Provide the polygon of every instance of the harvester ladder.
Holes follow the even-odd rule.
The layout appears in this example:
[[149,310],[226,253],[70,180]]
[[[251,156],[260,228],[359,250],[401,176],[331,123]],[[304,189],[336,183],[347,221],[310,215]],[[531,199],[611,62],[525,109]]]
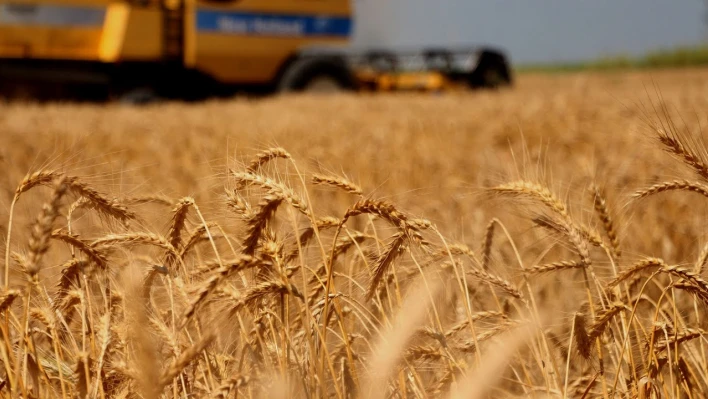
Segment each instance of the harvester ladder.
[[163,55],[166,61],[171,62],[181,63],[183,59],[184,43],[184,0],[162,0],[163,28]]

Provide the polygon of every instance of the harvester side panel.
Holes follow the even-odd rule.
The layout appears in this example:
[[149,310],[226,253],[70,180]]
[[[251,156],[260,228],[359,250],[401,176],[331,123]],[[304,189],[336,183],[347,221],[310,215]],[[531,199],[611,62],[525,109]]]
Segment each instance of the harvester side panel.
[[188,46],[194,54],[187,54],[188,65],[225,83],[237,83],[255,84],[272,82],[283,63],[305,46],[316,44],[324,45],[346,43],[352,33],[352,23],[349,1],[340,0],[324,2],[315,2],[300,0],[287,0],[266,2],[255,0],[243,0],[230,6],[217,6],[212,2],[199,2],[195,3],[194,28],[188,31],[193,35],[194,46]]
[[109,6],[101,38],[100,55],[100,60],[104,62],[129,61],[154,61],[159,60],[163,53],[163,43],[161,38],[163,23],[161,11],[157,8],[141,8],[131,7],[124,3],[116,3]]
[[89,60],[97,58],[102,28],[105,19],[106,5],[96,1],[88,4],[79,0],[75,4],[59,1],[52,3],[25,2],[19,3],[0,3],[0,57],[49,59],[54,58],[81,60]]
[[100,0],[75,0],[70,2],[65,0],[55,0],[48,2],[0,3],[0,58],[76,60],[112,62],[123,60],[159,60],[162,50],[160,38],[162,28],[160,11],[155,6],[151,9],[130,7],[125,3],[111,3]]

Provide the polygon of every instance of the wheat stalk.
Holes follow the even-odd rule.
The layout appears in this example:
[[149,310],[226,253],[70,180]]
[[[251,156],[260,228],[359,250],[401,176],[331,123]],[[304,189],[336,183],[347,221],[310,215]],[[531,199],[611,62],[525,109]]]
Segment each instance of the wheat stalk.
[[[287,255],[286,255],[284,260],[286,263],[291,261],[298,256],[300,252],[300,248],[305,248],[309,244],[310,240],[314,237],[315,233],[315,227],[310,226],[306,228],[300,235],[298,240],[299,244],[299,247],[295,248]],[[339,226],[341,222],[340,220],[334,217],[324,217],[316,221],[315,225],[318,231],[331,228],[335,228]]]
[[302,295],[293,286],[289,286],[278,281],[264,281],[248,289],[245,293],[241,295],[234,293],[232,289],[226,288],[223,291],[232,302],[227,313],[229,316],[234,314],[243,308],[252,304],[267,295],[274,294],[292,294],[298,297],[302,298]]

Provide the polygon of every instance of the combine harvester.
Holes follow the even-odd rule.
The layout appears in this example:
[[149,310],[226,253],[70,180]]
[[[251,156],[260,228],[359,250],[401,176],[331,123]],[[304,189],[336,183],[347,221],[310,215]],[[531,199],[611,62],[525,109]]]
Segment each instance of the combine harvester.
[[386,49],[354,49],[348,46],[353,29],[352,7],[349,0],[0,0],[0,96],[10,97],[23,94],[33,98],[61,98],[118,99],[135,102],[161,98],[201,99],[211,96],[226,96],[241,92],[268,93],[295,91],[354,90],[358,91],[425,90],[441,91],[456,88],[497,87],[513,83],[507,57],[495,48],[398,50]]

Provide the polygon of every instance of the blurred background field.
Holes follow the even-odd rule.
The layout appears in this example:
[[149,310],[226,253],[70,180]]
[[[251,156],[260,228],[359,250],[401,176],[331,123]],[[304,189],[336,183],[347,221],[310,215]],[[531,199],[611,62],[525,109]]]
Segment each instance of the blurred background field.
[[[669,108],[673,121],[693,133],[708,125],[705,91],[708,87],[708,71],[697,69],[667,70],[629,71],[606,74],[589,72],[556,75],[524,73],[513,90],[437,95],[396,94],[275,97],[261,100],[215,100],[200,104],[167,103],[143,107],[54,104],[44,105],[22,104],[0,105],[0,129],[7,145],[0,148],[0,163],[3,169],[0,220],[5,219],[13,189],[26,173],[47,167],[90,177],[91,183],[118,197],[159,193],[174,198],[187,195],[218,208],[227,171],[265,148],[280,146],[290,151],[306,170],[345,175],[364,186],[365,194],[390,200],[435,222],[442,230],[461,239],[479,240],[486,220],[502,212],[479,196],[481,189],[514,178],[540,176],[560,193],[583,200],[589,179],[595,179],[607,187],[618,212],[637,222],[652,218],[672,235],[633,237],[640,245],[636,251],[644,250],[679,261],[695,255],[695,243],[678,239],[703,225],[696,219],[667,216],[665,212],[646,213],[648,209],[660,210],[663,199],[651,199],[653,207],[623,207],[623,201],[638,187],[681,175],[682,170],[651,141],[651,125],[664,119],[662,104]],[[27,202],[17,210],[18,215],[33,216],[35,211]],[[684,199],[671,198],[680,204],[701,203],[691,196]],[[585,203],[577,211],[591,212]],[[592,224],[592,214],[583,215]],[[327,200],[318,205],[329,207]]]

